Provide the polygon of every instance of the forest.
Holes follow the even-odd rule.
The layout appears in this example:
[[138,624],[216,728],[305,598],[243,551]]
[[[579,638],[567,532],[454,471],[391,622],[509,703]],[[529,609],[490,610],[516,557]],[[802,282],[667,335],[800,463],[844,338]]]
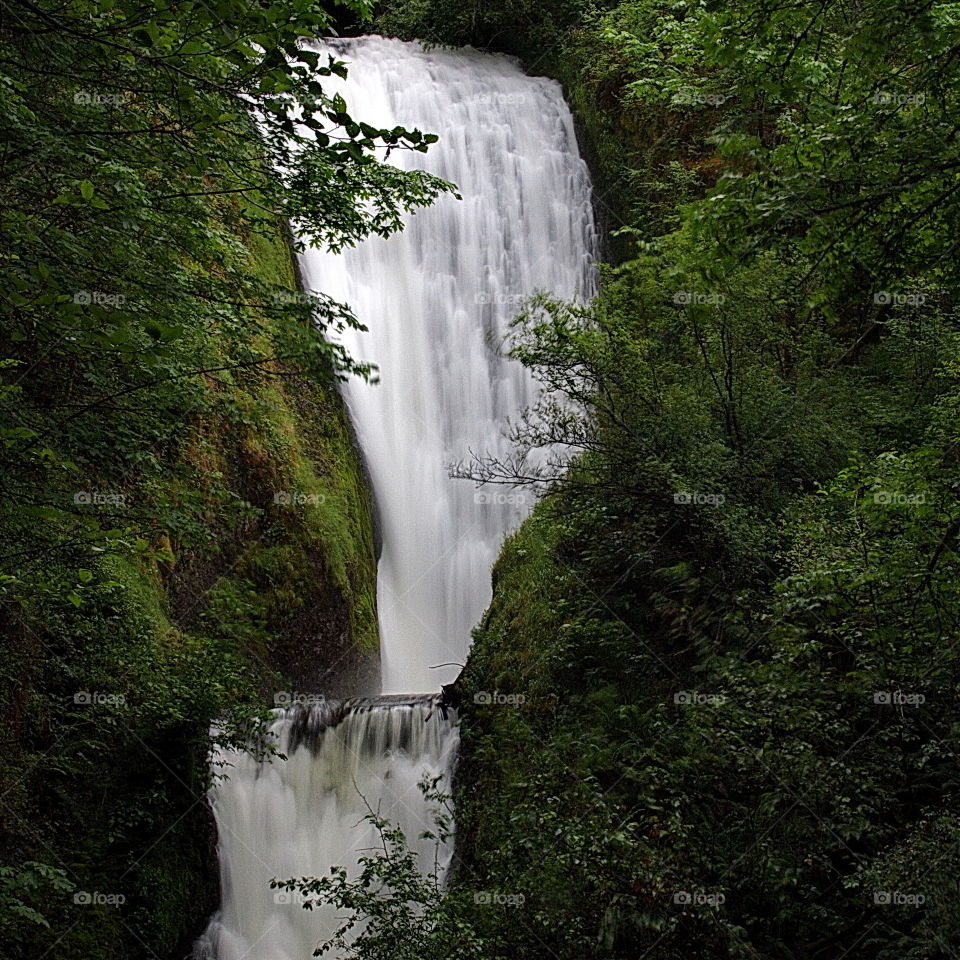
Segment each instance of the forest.
[[[279,689],[349,696],[376,671],[378,520],[363,454],[340,390],[344,380],[377,375],[342,346],[342,331],[364,327],[348,303],[304,289],[297,256],[312,245],[336,252],[402,232],[406,219],[465,192],[429,168],[443,135],[357,116],[333,85],[346,68],[303,40],[369,34],[517,58],[526,73],[560,83],[591,178],[600,245],[596,295],[586,302],[526,289],[501,347],[543,390],[512,426],[508,454],[468,450],[452,468],[460,484],[536,496],[536,507],[503,545],[463,672],[443,694],[459,715],[459,755],[452,783],[426,785],[442,813],[431,839],[455,844],[449,878],[423,873],[401,830],[371,809],[383,846],[360,860],[361,871],[276,880],[311,906],[331,902],[347,920],[317,954],[359,960],[951,959],[960,949],[960,714],[960,233],[960,4],[935,0],[473,0],[322,0],[3,0],[0,22],[0,312],[0,478],[0,717],[0,954],[78,960],[188,957],[220,897],[208,751],[253,744]],[[422,155],[422,167],[384,162],[399,153]],[[247,958],[288,958],[261,943]]]

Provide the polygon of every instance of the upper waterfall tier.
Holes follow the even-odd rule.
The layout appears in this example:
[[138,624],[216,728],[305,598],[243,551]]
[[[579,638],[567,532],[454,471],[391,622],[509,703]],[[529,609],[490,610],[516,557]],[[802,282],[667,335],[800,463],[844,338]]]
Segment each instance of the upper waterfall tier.
[[344,340],[355,357],[380,365],[380,383],[374,387],[354,381],[346,389],[348,403],[369,468],[380,514],[383,546],[378,583],[384,691],[435,690],[454,678],[469,649],[470,633],[490,599],[490,571],[503,539],[532,506],[530,492],[496,488],[488,492],[449,478],[448,467],[475,452],[505,453],[504,430],[536,396],[528,372],[497,349],[524,298],[540,290],[565,298],[588,297],[593,291],[593,261],[596,244],[588,172],[578,152],[572,119],[557,82],[525,75],[516,61],[472,51],[423,50],[419,45],[375,37],[336,42],[331,51],[348,63],[349,80],[336,83],[354,116],[381,127],[416,127],[441,137],[427,154],[395,151],[389,161],[405,168],[422,167],[456,184],[463,200],[449,196],[407,218],[405,232],[385,240],[373,238],[338,256],[313,250],[302,258],[306,284],[349,304],[370,333],[350,333]]

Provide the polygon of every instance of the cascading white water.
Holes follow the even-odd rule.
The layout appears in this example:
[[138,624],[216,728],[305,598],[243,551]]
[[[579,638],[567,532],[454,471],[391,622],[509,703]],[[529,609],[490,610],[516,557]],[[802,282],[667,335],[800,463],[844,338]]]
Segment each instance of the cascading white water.
[[419,836],[434,825],[431,809],[418,786],[423,777],[444,776],[441,788],[448,787],[458,744],[457,729],[435,698],[421,697],[314,703],[279,709],[267,736],[287,760],[261,761],[246,751],[219,750],[213,759],[215,771],[229,775],[211,789],[211,800],[218,828],[222,906],[193,951],[200,960],[305,960],[338,926],[333,907],[306,911],[298,894],[270,889],[271,879],[326,876],[332,866],[354,867],[363,851],[375,851],[380,843],[375,828],[364,819],[369,807],[403,829],[411,848],[419,854],[421,870],[443,876],[452,853],[449,843],[439,847]]
[[[592,294],[595,239],[587,170],[578,153],[571,117],[556,82],[524,75],[515,60],[471,51],[424,51],[419,45],[372,37],[336,43],[336,53],[350,65],[350,78],[340,87],[353,116],[381,127],[415,127],[441,135],[428,154],[396,152],[389,160],[406,168],[423,167],[456,184],[463,199],[446,198],[408,218],[405,232],[386,240],[371,239],[339,256],[312,250],[301,261],[306,285],[349,304],[371,332],[350,334],[346,344],[356,358],[378,363],[381,383],[374,386],[352,381],[346,388],[348,405],[368,464],[380,515],[382,545],[377,584],[385,691],[432,691],[455,676],[457,667],[430,671],[436,663],[465,661],[470,631],[490,597],[490,570],[501,541],[531,505],[522,495],[476,493],[468,484],[449,479],[447,466],[473,452],[504,452],[503,429],[534,397],[532,380],[520,365],[502,358],[496,348],[521,299],[540,289],[567,299]],[[327,875],[334,864],[351,870],[377,837],[363,818],[368,804],[402,827],[424,870],[434,869],[435,846],[418,835],[433,824],[429,805],[416,786],[423,776],[451,778],[459,733],[434,694],[298,705],[275,711],[268,735],[289,759],[262,763],[247,753],[222,750],[213,758],[215,771],[228,773],[209,792],[219,832],[222,905],[194,952],[202,960],[305,960],[337,927],[331,910],[303,911],[294,896],[270,889],[269,880]],[[452,851],[447,845],[438,852],[442,878]]]
[[350,65],[348,81],[338,84],[352,114],[379,127],[415,127],[441,136],[426,154],[399,151],[390,160],[401,167],[422,167],[456,184],[463,199],[447,196],[409,218],[401,236],[371,239],[339,256],[311,250],[302,260],[306,285],[349,304],[370,333],[351,333],[345,342],[354,356],[380,365],[380,383],[373,387],[356,380],[346,385],[347,403],[369,466],[383,530],[378,586],[383,684],[386,691],[434,690],[457,675],[457,666],[431,670],[437,664],[465,662],[472,629],[490,599],[490,571],[503,539],[530,508],[529,493],[477,492],[467,482],[449,479],[448,466],[475,452],[505,453],[504,427],[534,398],[532,378],[519,363],[505,360],[496,349],[522,299],[541,289],[567,299],[592,293],[595,239],[588,170],[579,155],[571,115],[556,81],[525,76],[516,61],[473,51],[425,51],[418,45],[373,36],[337,44],[335,52]]

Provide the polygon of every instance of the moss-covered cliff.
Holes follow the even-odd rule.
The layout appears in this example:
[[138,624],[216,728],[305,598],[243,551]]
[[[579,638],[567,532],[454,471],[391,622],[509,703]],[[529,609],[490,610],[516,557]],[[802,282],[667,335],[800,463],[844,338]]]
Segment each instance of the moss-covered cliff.
[[[341,693],[375,681],[378,669],[374,540],[370,497],[336,381],[305,372],[289,362],[207,375],[191,410],[159,412],[166,449],[142,449],[139,456],[158,458],[149,471],[114,474],[84,467],[74,495],[56,482],[35,491],[38,502],[66,496],[84,513],[78,522],[58,515],[54,521],[67,547],[46,555],[37,577],[80,584],[71,594],[40,590],[27,609],[4,608],[0,697],[5,745],[0,784],[4,853],[17,865],[0,877],[0,894],[7,895],[7,957],[35,956],[50,948],[61,958],[182,957],[218,901],[214,828],[205,802],[207,727],[213,717],[232,716],[240,725],[284,692]],[[280,224],[270,234],[245,238],[249,268],[280,290],[297,291],[291,247]],[[39,545],[35,524],[9,503],[0,519],[6,550],[28,552]],[[82,539],[87,525],[118,531],[99,561],[84,548]],[[85,451],[64,446],[58,453],[79,458]],[[132,525],[145,527],[146,535],[134,539]],[[140,414],[114,410],[116,420]],[[33,922],[32,909],[50,926]]]

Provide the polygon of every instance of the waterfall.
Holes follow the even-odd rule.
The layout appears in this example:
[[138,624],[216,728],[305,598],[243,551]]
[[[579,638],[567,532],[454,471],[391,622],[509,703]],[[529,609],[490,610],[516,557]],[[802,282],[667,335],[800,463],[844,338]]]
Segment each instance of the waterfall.
[[360,699],[344,702],[318,700],[278,710],[267,737],[287,759],[260,760],[247,751],[218,750],[213,770],[229,774],[210,791],[219,837],[222,906],[195,948],[195,957],[212,960],[309,960],[318,944],[337,928],[334,908],[305,911],[299,894],[269,888],[270,880],[328,875],[331,866],[353,867],[363,852],[377,849],[379,839],[373,826],[364,821],[368,805],[405,831],[410,847],[419,854],[421,871],[444,873],[452,852],[448,843],[438,851],[433,843],[418,838],[433,825],[432,813],[418,786],[423,776],[443,775],[448,786],[458,742],[457,730],[435,697]]
[[435,690],[458,674],[457,666],[431,670],[436,664],[465,662],[471,632],[490,599],[490,571],[503,539],[532,506],[527,492],[474,490],[468,482],[449,479],[447,467],[475,452],[506,453],[505,427],[534,397],[532,378],[519,363],[505,361],[495,350],[523,298],[540,289],[567,299],[591,293],[594,232],[588,171],[579,155],[571,116],[556,81],[525,76],[515,60],[471,51],[426,51],[414,44],[370,36],[336,45],[350,69],[348,80],[338,84],[353,115],[379,127],[414,126],[441,137],[428,153],[395,152],[390,161],[405,168],[422,167],[458,185],[462,200],[447,196],[408,219],[403,234],[387,239],[375,238],[337,256],[312,250],[302,259],[306,284],[349,304],[370,333],[351,333],[345,342],[354,356],[380,365],[380,383],[373,387],[356,380],[346,386],[347,401],[369,468],[382,526],[378,589],[383,686],[388,691]]
[[[516,60],[472,51],[423,50],[419,45],[368,36],[331,45],[351,69],[347,81],[323,78],[344,95],[353,116],[380,127],[406,126],[441,135],[428,154],[395,151],[389,161],[405,168],[422,167],[456,184],[463,200],[449,196],[408,218],[404,232],[388,239],[373,238],[338,255],[312,250],[300,260],[306,285],[349,304],[370,332],[350,332],[344,340],[354,357],[379,365],[379,384],[352,382],[345,387],[346,400],[367,462],[381,523],[378,593],[384,691],[399,696],[295,704],[275,711],[267,736],[288,759],[261,760],[246,752],[221,749],[213,758],[214,770],[228,773],[209,792],[219,834],[222,905],[196,947],[195,956],[207,960],[306,960],[337,924],[331,911],[304,911],[295,896],[270,889],[270,879],[327,875],[334,864],[351,869],[376,838],[363,819],[367,803],[402,827],[424,870],[435,868],[433,843],[417,839],[433,818],[416,784],[441,773],[450,784],[459,731],[435,695],[408,692],[435,690],[455,677],[458,667],[429,668],[466,660],[471,630],[490,598],[490,571],[502,540],[532,506],[525,493],[477,491],[448,477],[448,466],[474,452],[505,453],[505,427],[535,397],[533,381],[521,366],[502,357],[496,348],[523,298],[540,289],[567,299],[592,294],[595,239],[588,172],[577,151],[572,119],[556,82],[524,75]],[[442,877],[452,852],[447,845],[436,864]]]

